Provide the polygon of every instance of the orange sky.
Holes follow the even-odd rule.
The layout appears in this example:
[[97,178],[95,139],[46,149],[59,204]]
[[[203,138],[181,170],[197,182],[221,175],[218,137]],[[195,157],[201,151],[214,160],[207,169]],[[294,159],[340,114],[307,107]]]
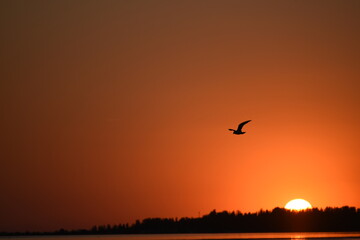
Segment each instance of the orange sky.
[[[170,217],[197,216],[213,210],[239,210],[245,212],[284,206],[291,199],[304,198],[315,207],[350,205],[360,207],[360,152],[359,148],[360,132],[360,67],[360,1],[287,1],[201,1],[104,1],[80,0],[76,1],[2,0],[0,4],[0,98],[0,162],[0,231],[45,230],[87,228],[95,224],[114,224],[130,222],[147,217]],[[247,133],[239,137],[226,130],[236,127],[238,122],[252,120],[244,129]]]

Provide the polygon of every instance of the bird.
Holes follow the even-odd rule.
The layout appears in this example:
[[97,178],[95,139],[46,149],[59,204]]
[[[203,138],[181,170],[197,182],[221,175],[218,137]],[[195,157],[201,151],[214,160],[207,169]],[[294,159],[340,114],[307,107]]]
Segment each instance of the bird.
[[233,131],[233,134],[240,135],[240,134],[244,134],[245,132],[242,131],[243,126],[252,120],[247,120],[249,121],[245,121],[239,124],[237,130],[231,129],[229,129],[229,131]]

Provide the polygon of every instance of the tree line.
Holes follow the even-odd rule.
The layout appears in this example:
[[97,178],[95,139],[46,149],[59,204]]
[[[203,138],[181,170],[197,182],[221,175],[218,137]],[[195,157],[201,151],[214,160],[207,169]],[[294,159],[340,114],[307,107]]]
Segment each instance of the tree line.
[[60,229],[54,232],[38,233],[40,232],[14,233],[0,233],[0,235],[81,235],[89,234],[90,235],[105,234],[149,234],[172,233],[232,233],[255,232],[301,232],[356,231],[360,231],[360,208],[344,206],[345,207],[337,208],[328,207],[324,209],[315,208],[299,211],[292,211],[282,208],[277,207],[270,211],[261,210],[255,213],[230,212],[224,211],[218,212],[214,210],[207,214],[201,217],[195,218],[184,217],[184,218],[148,218],[141,220],[137,220],[134,224],[102,225],[93,226],[91,229],[71,230]]

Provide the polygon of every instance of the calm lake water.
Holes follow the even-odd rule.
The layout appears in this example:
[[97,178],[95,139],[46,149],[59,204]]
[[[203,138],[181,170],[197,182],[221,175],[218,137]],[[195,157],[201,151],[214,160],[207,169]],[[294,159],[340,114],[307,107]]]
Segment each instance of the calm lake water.
[[296,233],[230,233],[222,234],[224,233],[216,234],[158,234],[136,235],[112,235],[68,236],[48,236],[4,237],[0,237],[0,239],[23,240],[93,240],[167,240],[219,240],[224,239],[228,240],[232,239],[233,240],[237,239],[241,240],[250,239],[265,239],[267,240],[272,239],[287,240],[285,239],[296,240],[316,239],[319,240],[360,240],[360,232],[348,232],[344,233],[338,232],[329,232],[325,233],[315,232],[302,232]]

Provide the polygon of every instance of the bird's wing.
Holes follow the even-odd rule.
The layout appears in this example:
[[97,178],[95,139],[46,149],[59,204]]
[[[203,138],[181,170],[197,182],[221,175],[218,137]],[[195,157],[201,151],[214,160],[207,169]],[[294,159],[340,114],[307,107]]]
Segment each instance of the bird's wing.
[[236,130],[241,131],[242,127],[246,124],[252,120],[248,120],[248,121],[243,122],[238,125],[238,129]]

